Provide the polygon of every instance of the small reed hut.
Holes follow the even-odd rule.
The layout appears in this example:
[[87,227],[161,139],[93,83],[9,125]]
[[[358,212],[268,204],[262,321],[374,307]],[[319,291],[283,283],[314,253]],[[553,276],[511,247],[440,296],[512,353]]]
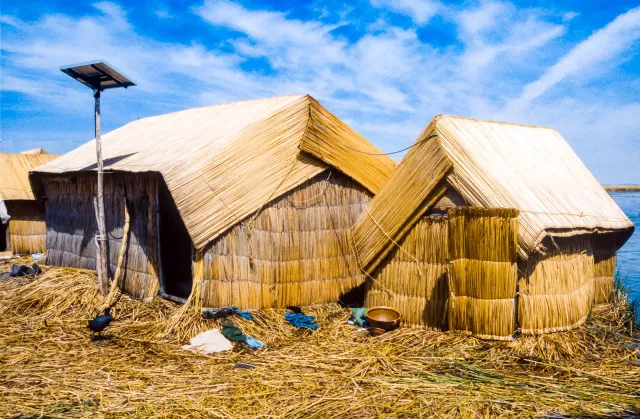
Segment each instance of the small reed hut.
[[[395,163],[366,140],[307,94],[238,102],[193,109],[137,120],[103,136],[106,224],[111,273],[115,270],[128,212],[129,240],[125,255],[122,289],[140,300],[160,295],[181,300],[193,293],[204,307],[237,306],[245,308],[262,308],[337,301],[340,295],[365,282],[348,241],[348,230],[395,169]],[[48,264],[96,269],[94,234],[97,228],[94,206],[95,187],[95,144],[93,140],[32,173],[32,182],[46,199]]]
[[8,213],[11,218],[7,224],[0,223],[0,252],[12,252],[16,254],[28,254],[44,252],[46,247],[46,235],[44,203],[35,199],[29,181],[29,171],[34,169],[57,158],[58,155],[48,154],[41,149],[35,149],[16,154],[0,153],[0,200],[3,200]]
[[367,305],[390,305],[400,309],[407,325],[437,329],[466,330],[482,337],[510,339],[516,329],[531,334],[567,330],[582,324],[594,303],[607,302],[612,295],[616,252],[632,234],[635,227],[600,185],[562,137],[553,129],[438,115],[425,129],[389,179],[353,227],[352,241],[362,268],[368,275]]

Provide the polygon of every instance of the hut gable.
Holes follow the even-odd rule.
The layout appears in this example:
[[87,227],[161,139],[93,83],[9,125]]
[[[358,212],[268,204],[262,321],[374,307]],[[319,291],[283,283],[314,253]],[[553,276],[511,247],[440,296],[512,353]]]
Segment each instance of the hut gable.
[[487,208],[514,208],[520,211],[519,219],[518,244],[520,256],[526,259],[541,248],[546,237],[559,237],[598,232],[613,232],[619,237],[615,246],[620,247],[633,231],[633,224],[601,186],[558,132],[553,129],[449,116],[437,116],[423,131],[412,148],[365,212],[359,218],[354,226],[353,235],[361,264],[370,272],[383,255],[416,223],[426,206],[433,206],[449,187],[454,188],[469,205]]
[[[377,193],[395,168],[395,163],[388,157],[358,153],[358,158],[349,158],[346,150],[356,149],[374,154],[381,152],[308,95],[296,95],[231,103],[193,109],[137,120],[103,136],[104,170],[124,172],[159,172],[164,180],[196,248],[200,249],[241,220],[258,210],[269,201],[319,174],[332,164],[373,193]],[[36,175],[80,172],[95,170],[95,142],[91,141],[68,153],[52,164],[39,168]]]
[[29,172],[34,169],[55,159],[60,155],[48,154],[45,152],[36,154],[20,154],[0,153],[0,199],[7,200],[34,200],[34,196],[29,181]]

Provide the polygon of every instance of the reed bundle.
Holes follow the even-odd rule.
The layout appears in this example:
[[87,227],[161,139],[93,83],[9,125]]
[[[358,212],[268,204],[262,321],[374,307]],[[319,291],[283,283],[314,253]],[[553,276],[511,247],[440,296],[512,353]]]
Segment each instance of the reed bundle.
[[613,295],[614,287],[614,278],[616,270],[616,253],[615,248],[603,249],[596,248],[593,253],[594,257],[594,304],[600,304],[610,302]]
[[389,306],[394,308],[402,314],[402,325],[406,327],[419,327],[437,330],[446,330],[446,304],[448,297],[447,268],[448,252],[447,217],[428,216],[422,218],[406,236],[401,240],[367,282],[366,307]]
[[201,290],[201,298],[203,306],[216,307],[234,305],[246,308],[264,308],[337,301],[341,295],[361,284],[364,280],[348,240],[349,229],[371,199],[371,193],[335,169],[326,171],[270,202],[257,214],[245,222],[240,223],[206,247],[203,252],[204,280]]
[[[158,181],[152,176],[112,174],[105,177],[104,188],[108,259],[111,272],[116,270],[124,232],[125,218],[125,198],[130,212],[130,237],[124,257],[123,275],[121,279],[122,289],[130,295],[140,299],[152,298],[158,292],[156,214],[155,207],[155,190]],[[94,270],[96,263],[96,246],[94,237],[97,227],[94,204],[96,181],[89,173],[72,178],[61,177],[44,179],[47,198],[47,263],[56,266],[81,268]]]
[[577,326],[584,322],[592,306],[594,287],[594,262],[591,235],[560,238],[545,241],[547,253],[537,255],[525,261],[520,261],[519,271],[521,276],[519,281],[518,320],[522,333],[531,334],[568,330]]
[[511,340],[515,327],[515,304],[518,250],[517,246],[518,228],[518,211],[513,209],[490,209],[467,207],[460,207],[449,210],[448,243],[449,247],[449,265],[448,270],[451,298],[449,305],[449,329],[467,331],[481,338],[504,340]]
[[9,222],[9,241],[11,249],[15,254],[22,254],[43,253],[46,249],[46,229],[44,209],[38,202],[27,200],[14,200],[6,202],[6,206],[11,219]]
[[[248,334],[266,343],[269,349],[254,352],[237,345],[234,351],[204,356],[183,350],[178,346],[199,332],[219,326],[223,321],[203,320],[198,312],[186,311],[181,323],[167,335],[167,329],[180,307],[160,299],[142,303],[123,296],[114,310],[116,320],[106,332],[113,338],[102,345],[90,344],[86,323],[103,300],[95,287],[95,272],[53,267],[30,284],[5,290],[0,287],[0,371],[0,415],[11,417],[88,417],[97,418],[170,417],[328,417],[419,416],[468,417],[629,416],[640,409],[640,369],[629,366],[625,361],[638,356],[632,346],[640,337],[636,329],[629,330],[630,308],[621,298],[597,308],[584,326],[565,333],[520,338],[511,342],[486,342],[454,332],[400,329],[375,338],[362,337],[346,322],[350,312],[336,305],[306,306],[305,311],[316,316],[321,329],[311,334],[284,323],[283,310],[270,309],[254,313],[254,323],[234,316],[230,320]],[[234,368],[239,362],[256,366],[248,371]],[[0,262],[0,271],[8,268],[8,262]]]

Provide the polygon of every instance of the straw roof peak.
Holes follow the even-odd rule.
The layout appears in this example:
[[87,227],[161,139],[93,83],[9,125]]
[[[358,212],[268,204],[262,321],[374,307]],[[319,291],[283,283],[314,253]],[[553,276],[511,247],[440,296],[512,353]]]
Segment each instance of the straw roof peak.
[[[227,103],[196,108],[140,119],[102,136],[104,170],[135,173],[152,172],[160,173],[167,185],[196,247],[200,248],[271,200],[313,177],[330,166],[337,168],[373,193],[380,189],[397,165],[388,157],[354,153],[352,149],[380,153],[378,149],[321,105],[310,95],[302,94]],[[95,171],[95,141],[89,141],[53,163],[38,169],[34,174],[34,179],[41,175]]]
[[[632,223],[598,182],[556,129],[443,115],[438,115],[429,123],[388,181],[372,201],[367,212],[360,216],[354,227],[354,238],[363,266],[375,266],[380,255],[389,250],[389,243],[401,240],[403,235],[448,187],[454,188],[469,205],[485,208],[514,208],[520,211],[518,241],[520,255],[525,258],[540,250],[544,239],[550,236],[562,237],[595,233],[612,233],[616,235],[618,248],[628,239],[634,228]],[[386,234],[376,232],[375,223],[371,220],[377,220]]]
[[466,117],[454,115],[442,114],[438,114],[433,118],[432,123],[436,123],[441,120],[451,119],[450,118],[463,120],[472,121],[480,123],[497,124],[531,128],[551,130],[557,132],[554,128],[543,126],[534,125],[502,121],[486,119],[478,119],[470,117]]

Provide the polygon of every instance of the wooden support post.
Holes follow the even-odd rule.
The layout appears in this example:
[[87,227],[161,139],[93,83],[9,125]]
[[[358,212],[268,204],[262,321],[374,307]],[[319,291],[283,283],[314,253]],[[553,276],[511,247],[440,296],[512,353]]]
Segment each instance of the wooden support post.
[[97,269],[99,285],[99,289],[102,294],[106,296],[109,291],[109,278],[107,264],[106,232],[104,204],[103,169],[102,149],[100,127],[100,89],[94,89],[95,109],[95,131],[97,159],[97,219],[98,226],[97,249]]

